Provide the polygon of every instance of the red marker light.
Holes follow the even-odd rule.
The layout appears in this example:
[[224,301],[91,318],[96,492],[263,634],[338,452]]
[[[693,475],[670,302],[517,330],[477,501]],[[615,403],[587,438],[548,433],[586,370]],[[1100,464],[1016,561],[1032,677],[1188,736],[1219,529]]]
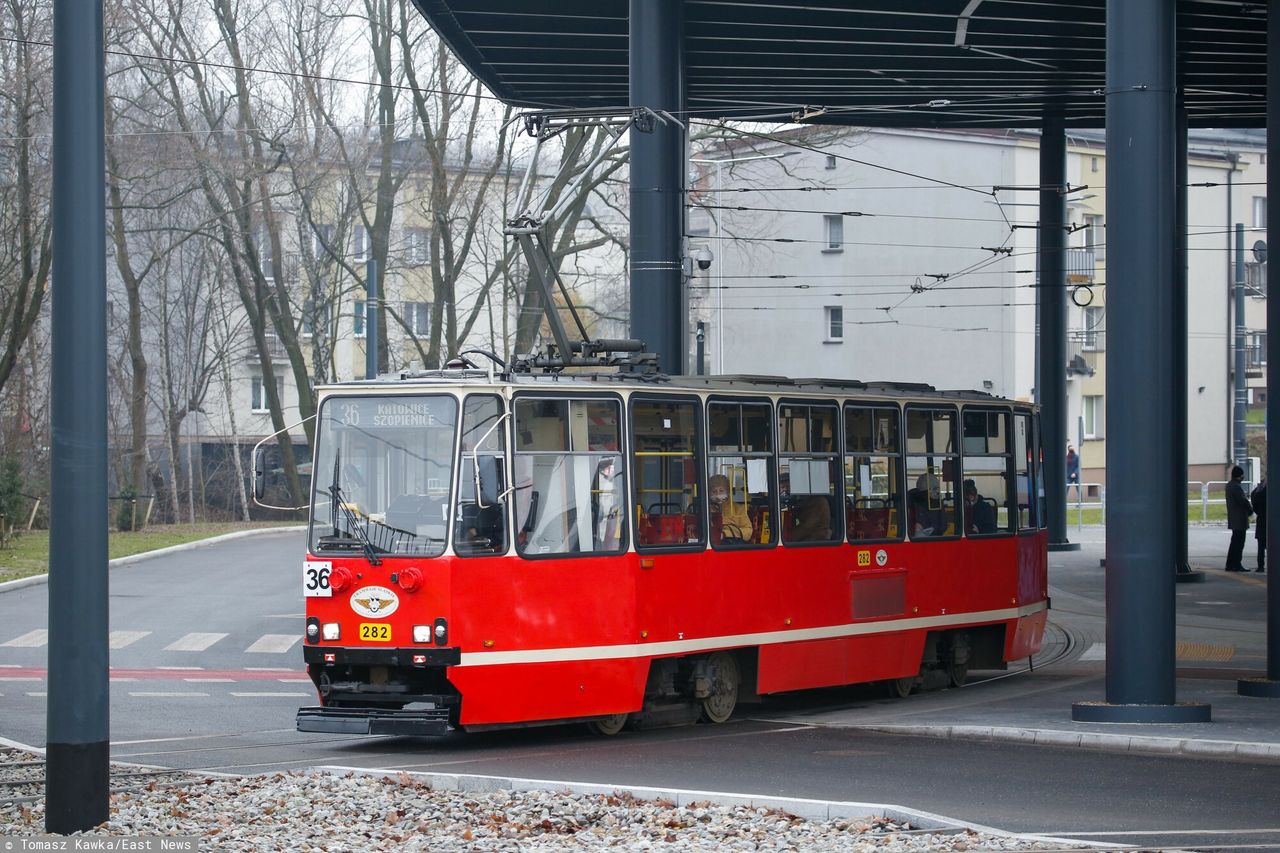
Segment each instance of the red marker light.
[[350,570],[345,567],[339,567],[332,570],[329,575],[329,584],[332,591],[336,593],[341,592],[353,584],[354,578]]
[[426,655],[418,654],[414,654],[412,660],[415,665],[419,664],[424,665],[426,664]]
[[336,653],[324,653],[324,663],[336,663]]
[[423,576],[419,569],[413,567],[409,567],[398,573],[398,585],[406,592],[413,592],[421,587],[423,580]]

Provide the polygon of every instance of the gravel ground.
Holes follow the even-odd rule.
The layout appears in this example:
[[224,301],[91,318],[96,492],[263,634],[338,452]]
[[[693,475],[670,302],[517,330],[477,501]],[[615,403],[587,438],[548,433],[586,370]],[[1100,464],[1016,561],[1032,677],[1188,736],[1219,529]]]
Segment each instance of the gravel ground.
[[[233,779],[198,778],[179,783],[148,784],[143,789],[113,794],[109,822],[91,834],[199,837],[205,851],[557,851],[561,850],[764,851],[945,851],[1058,849],[1058,845],[964,831],[926,832],[880,818],[810,821],[776,810],[704,803],[679,806],[663,800],[645,801],[626,795],[575,795],[545,791],[485,793],[435,790],[407,775],[391,778],[346,774],[299,772]],[[25,836],[43,833],[43,802],[0,803],[0,835]]]

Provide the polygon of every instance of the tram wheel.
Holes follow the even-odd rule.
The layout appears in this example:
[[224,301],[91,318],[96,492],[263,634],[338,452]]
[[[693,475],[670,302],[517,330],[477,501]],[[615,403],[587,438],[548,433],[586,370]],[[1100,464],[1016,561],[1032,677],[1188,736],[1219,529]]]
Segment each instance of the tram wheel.
[[953,659],[946,665],[946,670],[950,686],[953,687],[961,687],[966,683],[969,669],[968,663],[958,663]]
[[629,714],[621,713],[599,718],[586,723],[588,730],[593,734],[607,737],[616,735],[621,732],[628,720]]
[[737,664],[733,655],[727,652],[714,652],[708,659],[707,664],[712,676],[711,691],[701,702],[701,720],[713,723],[723,723],[730,718],[736,706],[740,683],[740,676]]
[[889,694],[891,698],[905,699],[912,693],[916,686],[918,681],[918,676],[910,676],[902,678],[892,679],[885,682],[888,687]]

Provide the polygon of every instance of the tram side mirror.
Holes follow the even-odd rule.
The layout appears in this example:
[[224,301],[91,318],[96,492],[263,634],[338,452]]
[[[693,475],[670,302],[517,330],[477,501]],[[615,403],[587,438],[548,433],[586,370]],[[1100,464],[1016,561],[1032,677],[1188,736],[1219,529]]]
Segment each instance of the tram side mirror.
[[253,493],[256,500],[261,500],[265,497],[266,477],[266,459],[265,448],[259,448],[255,451],[253,465]]
[[480,498],[480,503],[487,506],[495,504],[500,501],[502,490],[500,467],[498,458],[493,456],[479,456],[476,460],[477,482],[477,491]]

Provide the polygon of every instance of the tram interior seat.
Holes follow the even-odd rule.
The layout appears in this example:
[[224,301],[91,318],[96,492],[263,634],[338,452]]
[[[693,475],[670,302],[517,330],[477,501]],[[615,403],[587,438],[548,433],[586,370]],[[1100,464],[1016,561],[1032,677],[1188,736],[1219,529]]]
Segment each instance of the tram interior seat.
[[694,517],[695,538],[696,540],[696,518],[687,513],[679,502],[657,502],[649,505],[639,520],[637,535],[640,545],[684,544],[690,539],[689,519]]
[[896,534],[896,508],[888,498],[870,497],[862,497],[848,503],[846,517],[852,539],[874,539],[893,538]]

